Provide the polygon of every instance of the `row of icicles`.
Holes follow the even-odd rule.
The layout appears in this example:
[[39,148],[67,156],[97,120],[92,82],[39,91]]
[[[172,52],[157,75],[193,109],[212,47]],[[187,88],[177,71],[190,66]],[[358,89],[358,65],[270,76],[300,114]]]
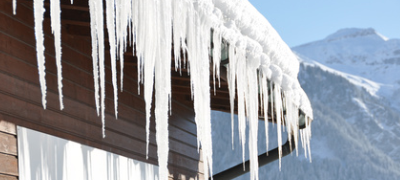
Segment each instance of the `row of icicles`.
[[[106,17],[111,57],[112,83],[114,91],[114,99],[115,117],[118,118],[118,98],[117,71],[116,64],[118,59],[120,63],[120,88],[122,92],[123,84],[124,52],[135,43],[138,62],[138,82],[144,84],[144,94],[146,114],[146,135],[147,145],[146,158],[148,153],[150,114],[154,86],[157,149],[159,170],[159,179],[168,179],[168,119],[171,108],[171,50],[174,43],[174,56],[176,70],[182,67],[181,49],[187,53],[187,67],[190,71],[192,98],[194,102],[195,120],[197,127],[198,147],[202,146],[204,173],[204,178],[207,179],[213,174],[212,165],[211,120],[209,71],[210,65],[208,60],[211,42],[209,38],[212,29],[214,84],[216,76],[219,82],[219,70],[220,66],[222,33],[220,27],[222,23],[206,17],[213,10],[211,2],[194,2],[186,0],[107,0],[105,5]],[[246,124],[249,124],[249,146],[251,179],[258,179],[257,145],[258,119],[258,107],[262,106],[264,116],[268,115],[268,105],[270,101],[275,111],[271,111],[272,117],[276,117],[280,157],[282,152],[281,125],[284,118],[288,134],[293,133],[297,147],[298,129],[298,107],[288,101],[291,97],[291,92],[284,92],[286,101],[282,102],[281,88],[272,88],[272,83],[266,83],[271,76],[271,72],[262,71],[260,67],[260,56],[247,51],[241,46],[235,47],[233,42],[229,49],[228,81],[232,114],[232,137],[233,135],[233,121],[234,99],[237,92],[239,134],[242,145],[243,161],[245,156]],[[103,136],[105,138],[105,69],[103,0],[89,0],[93,69],[96,108],[97,114],[101,116]],[[44,18],[44,0],[34,0],[34,12],[37,58],[43,107],[46,108],[46,91],[43,22]],[[60,109],[63,109],[61,50],[61,15],[60,0],[50,0],[51,28],[54,35]],[[310,127],[300,131],[302,146],[310,153],[309,142],[311,134]],[[267,145],[268,151],[268,121],[265,121]],[[13,12],[16,13],[16,0],[13,0]],[[283,118],[282,110],[284,104],[286,108],[286,114]],[[268,88],[273,92],[274,96],[269,97]]]

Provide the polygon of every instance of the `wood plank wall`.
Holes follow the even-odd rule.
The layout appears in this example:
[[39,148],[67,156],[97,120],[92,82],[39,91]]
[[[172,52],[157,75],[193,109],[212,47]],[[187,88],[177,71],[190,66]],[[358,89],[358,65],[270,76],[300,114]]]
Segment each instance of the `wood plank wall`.
[[[12,0],[0,0],[0,118],[11,123],[105,150],[131,158],[153,164],[157,164],[157,149],[155,139],[155,122],[153,117],[151,121],[151,129],[149,159],[145,156],[146,149],[145,114],[143,97],[137,93],[136,69],[125,66],[124,91],[119,93],[119,117],[117,121],[114,116],[113,92],[112,87],[109,54],[106,54],[107,69],[106,102],[106,138],[102,139],[101,120],[97,115],[95,107],[91,54],[91,44],[90,39],[68,34],[64,25],[62,30],[63,72],[63,85],[65,110],[61,111],[59,106],[53,36],[51,33],[50,20],[46,18],[44,22],[47,93],[47,109],[43,110],[37,67],[32,5],[22,0],[17,3],[17,15],[12,15]],[[173,111],[169,123],[169,144],[170,148],[169,161],[170,179],[184,179],[197,178],[202,179],[203,175],[202,162],[201,158],[197,151],[196,129],[193,110],[183,105],[174,99],[171,107]],[[3,133],[0,138],[15,138],[15,134]],[[10,158],[10,162],[16,160],[15,154],[6,154],[1,154]]]
[[0,180],[14,180],[18,179],[18,172],[17,151],[17,147],[16,126],[13,124],[0,119]]

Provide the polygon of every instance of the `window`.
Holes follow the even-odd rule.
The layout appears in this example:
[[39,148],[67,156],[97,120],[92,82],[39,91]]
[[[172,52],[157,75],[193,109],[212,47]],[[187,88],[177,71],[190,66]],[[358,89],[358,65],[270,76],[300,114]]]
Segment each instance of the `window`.
[[158,179],[158,167],[154,165],[145,163],[115,154],[102,150],[84,145],[68,140],[60,138],[22,127],[18,127],[18,144],[19,160],[18,158],[19,168],[20,180],[47,180],[51,179],[64,180],[97,180],[138,179],[147,180]]

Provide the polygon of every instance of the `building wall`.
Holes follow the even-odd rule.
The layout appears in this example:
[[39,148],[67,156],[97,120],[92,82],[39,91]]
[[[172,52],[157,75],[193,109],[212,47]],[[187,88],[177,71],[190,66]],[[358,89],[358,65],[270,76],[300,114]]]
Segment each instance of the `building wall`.
[[0,119],[0,180],[16,180],[18,177],[18,172],[17,151],[17,147],[16,128],[14,124],[5,121]]
[[[71,140],[141,161],[157,165],[157,149],[155,139],[155,123],[153,114],[151,121],[150,150],[148,160],[145,154],[146,150],[145,113],[143,96],[137,93],[136,67],[125,66],[124,91],[119,93],[118,120],[114,116],[113,92],[112,88],[109,54],[106,53],[107,70],[106,105],[106,138],[102,138],[101,125],[101,119],[97,115],[95,107],[91,55],[91,45],[90,38],[67,34],[68,26],[64,25],[62,30],[63,72],[63,88],[65,109],[61,111],[59,107],[53,37],[51,33],[50,21],[47,17],[44,22],[47,94],[47,109],[43,110],[37,68],[32,1],[22,0],[18,1],[17,15],[12,15],[12,0],[0,0],[0,114],[1,120],[63,138]],[[172,115],[169,121],[170,139],[169,168],[171,175],[171,179],[197,177],[202,177],[202,161],[197,151],[196,129],[193,110],[183,105],[174,99],[172,105]],[[7,155],[14,162],[17,154],[15,152]],[[15,138],[15,134],[3,133],[1,135]],[[0,162],[0,180],[2,166]],[[14,170],[12,176],[17,176]],[[6,154],[0,154],[0,158]]]

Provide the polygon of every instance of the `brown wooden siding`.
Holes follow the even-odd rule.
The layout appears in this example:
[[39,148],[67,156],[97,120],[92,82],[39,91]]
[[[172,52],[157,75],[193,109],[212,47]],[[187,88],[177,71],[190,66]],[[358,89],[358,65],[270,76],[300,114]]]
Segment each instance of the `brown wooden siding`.
[[[106,56],[107,67],[106,104],[106,138],[102,138],[100,117],[96,113],[94,97],[90,39],[68,34],[67,27],[63,26],[62,40],[63,62],[63,88],[65,109],[61,111],[59,107],[53,37],[50,30],[50,20],[46,18],[44,22],[45,44],[47,95],[47,109],[43,110],[37,69],[33,15],[31,1],[18,0],[17,15],[12,15],[12,0],[0,0],[0,85],[0,118],[15,124],[112,152],[145,162],[157,164],[157,149],[155,139],[155,122],[153,117],[151,121],[151,129],[149,159],[145,159],[145,140],[146,136],[145,129],[145,113],[143,97],[137,93],[136,69],[126,66],[124,72],[124,92],[119,92],[118,115],[118,121],[114,117],[113,91],[111,81],[111,73],[108,52]],[[173,99],[172,108],[173,112],[169,122],[170,138],[169,169],[173,180],[182,175],[187,179],[197,176],[202,177],[203,172],[201,159],[197,151],[196,128],[193,118],[194,114],[193,110]]]
[[1,119],[0,120],[0,180],[13,180],[17,179],[18,175],[17,149],[16,127],[14,124],[5,121]]

